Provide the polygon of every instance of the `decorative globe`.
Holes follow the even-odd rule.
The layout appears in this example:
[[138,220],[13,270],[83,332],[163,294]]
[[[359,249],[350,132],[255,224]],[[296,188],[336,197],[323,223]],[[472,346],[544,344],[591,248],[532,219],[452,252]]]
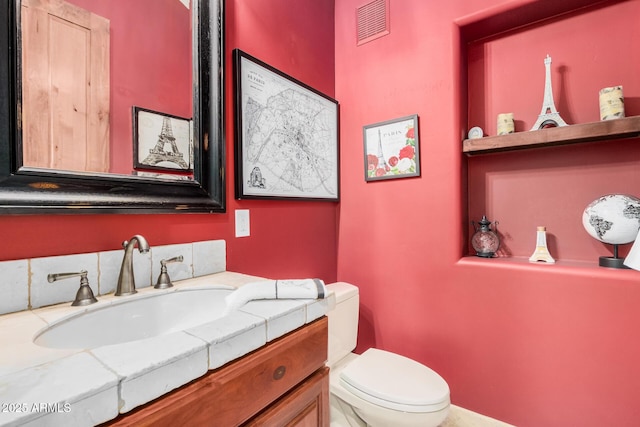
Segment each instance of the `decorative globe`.
[[589,204],[584,211],[582,218],[583,225],[586,231],[594,238],[604,243],[616,245],[619,244],[626,244],[634,241],[640,228],[640,199],[632,196],[620,194],[613,194],[600,197]]

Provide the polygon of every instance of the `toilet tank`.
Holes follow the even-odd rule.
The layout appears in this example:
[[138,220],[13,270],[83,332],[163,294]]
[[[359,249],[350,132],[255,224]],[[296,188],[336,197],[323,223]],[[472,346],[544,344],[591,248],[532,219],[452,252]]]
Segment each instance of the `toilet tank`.
[[359,291],[357,287],[345,282],[337,282],[326,286],[329,292],[334,292],[335,296],[335,308],[327,313],[329,323],[328,328],[328,366],[333,366],[338,361],[350,353],[356,347],[357,339],[359,307]]

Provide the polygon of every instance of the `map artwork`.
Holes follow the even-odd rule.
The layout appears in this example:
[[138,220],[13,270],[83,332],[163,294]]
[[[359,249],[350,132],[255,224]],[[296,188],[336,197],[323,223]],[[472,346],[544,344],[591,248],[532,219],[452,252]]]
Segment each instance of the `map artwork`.
[[243,57],[241,61],[242,115],[242,184],[244,195],[280,197],[295,197],[329,199],[338,199],[337,104]]

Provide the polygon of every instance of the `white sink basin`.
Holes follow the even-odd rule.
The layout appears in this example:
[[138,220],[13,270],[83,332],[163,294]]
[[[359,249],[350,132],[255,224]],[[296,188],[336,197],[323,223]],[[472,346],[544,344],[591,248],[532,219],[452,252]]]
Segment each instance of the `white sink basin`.
[[71,348],[86,349],[144,339],[190,328],[222,317],[226,307],[225,299],[235,288],[222,285],[210,286],[212,287],[189,289],[180,289],[167,292],[149,293],[115,299],[111,303],[100,306],[88,306],[86,310],[60,320],[38,332],[34,338],[34,344],[51,348]]

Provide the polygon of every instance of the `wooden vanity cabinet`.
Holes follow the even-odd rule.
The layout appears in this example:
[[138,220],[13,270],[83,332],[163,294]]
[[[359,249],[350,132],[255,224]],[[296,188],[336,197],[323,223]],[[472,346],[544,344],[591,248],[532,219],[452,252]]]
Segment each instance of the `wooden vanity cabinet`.
[[329,369],[324,365],[327,358],[327,318],[323,317],[265,345],[259,349],[208,373],[204,376],[105,424],[111,426],[165,426],[169,427],[184,426],[211,426],[230,427],[243,425],[250,426],[329,426]]
[[309,378],[255,417],[243,425],[250,426],[260,426],[312,427],[329,425],[329,368],[325,367],[312,374]]

